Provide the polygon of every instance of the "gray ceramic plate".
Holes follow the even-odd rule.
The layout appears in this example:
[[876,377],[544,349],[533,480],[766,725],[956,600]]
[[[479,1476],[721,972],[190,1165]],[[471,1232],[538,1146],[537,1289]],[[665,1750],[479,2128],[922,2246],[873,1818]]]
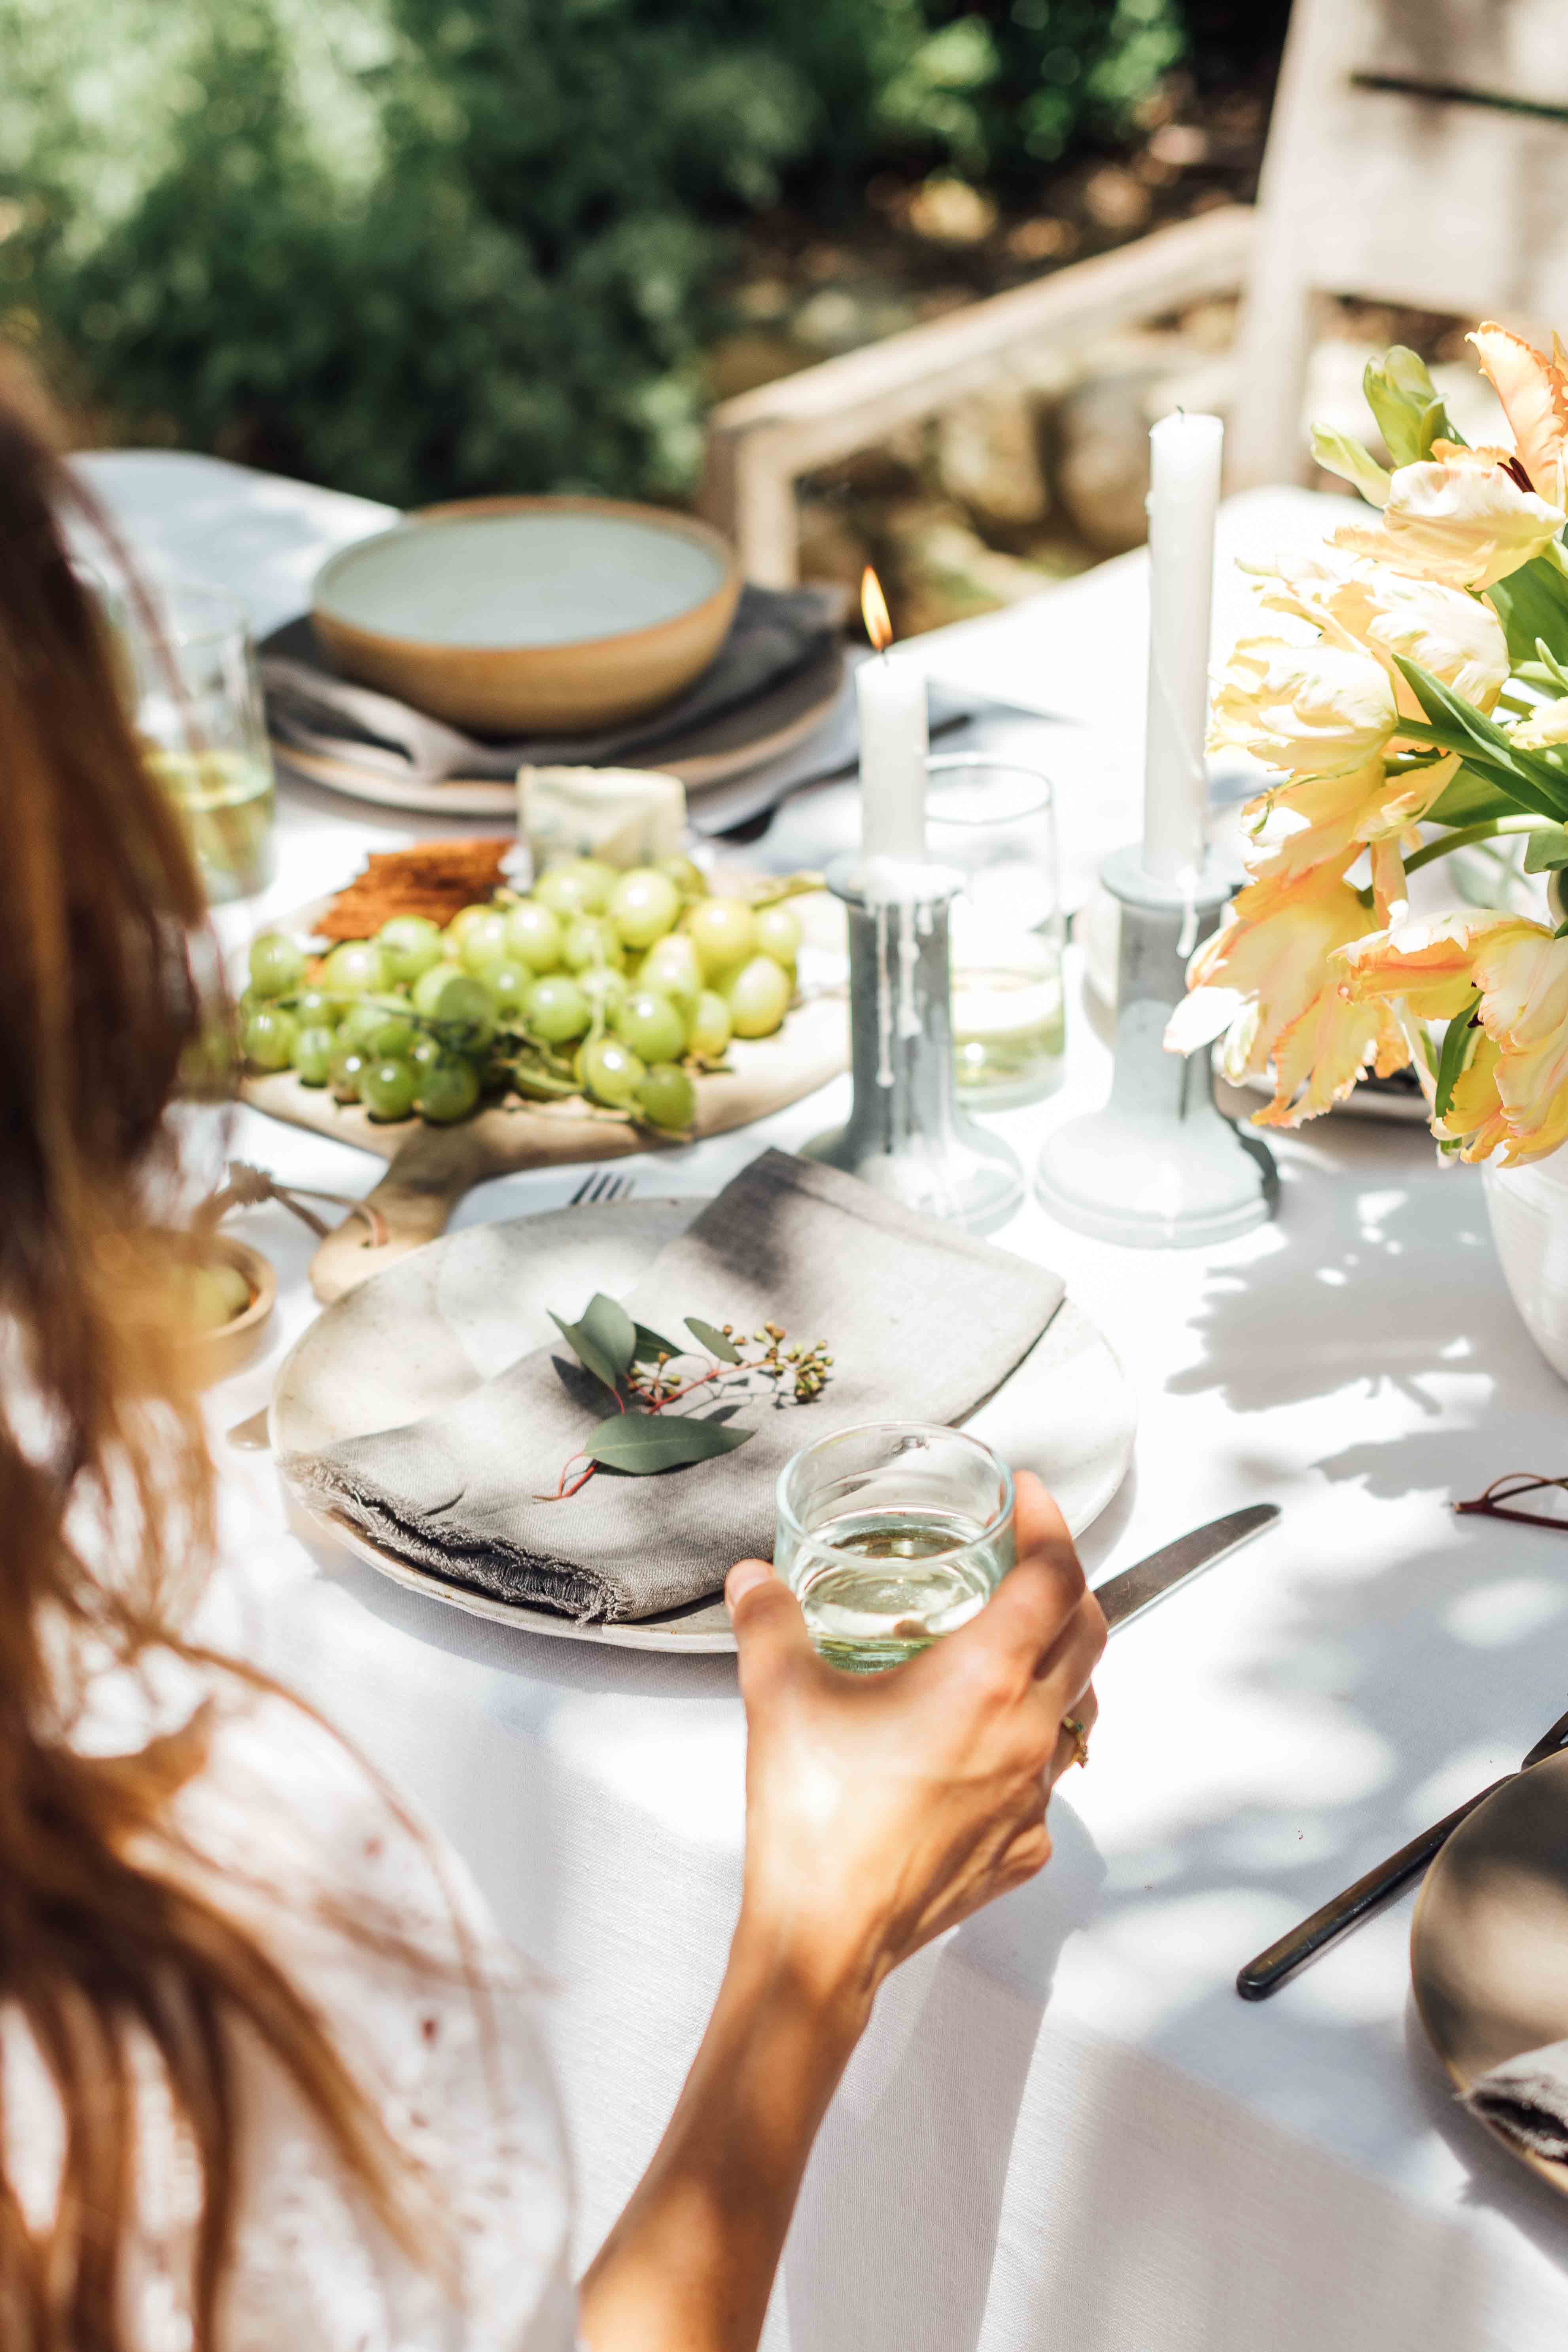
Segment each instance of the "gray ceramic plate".
[[[703,1204],[690,1197],[579,1207],[466,1229],[432,1244],[346,1294],[308,1328],[280,1368],[270,1409],[269,1433],[277,1458],[405,1423],[452,1403],[554,1335],[546,1307],[577,1310],[595,1288],[624,1293]],[[1069,1298],[1011,1379],[978,1408],[966,1425],[1015,1466],[1034,1469],[1051,1486],[1076,1536],[1103,1510],[1120,1486],[1131,1459],[1136,1414],[1132,1395],[1109,1345]],[[637,1648],[689,1653],[731,1651],[735,1645],[720,1600],[636,1622],[590,1626],[473,1592],[408,1564],[295,1496],[318,1528],[399,1583],[473,1614],[547,1634]]]
[[[1462,2092],[1497,2064],[1568,2035],[1568,1755],[1559,1755],[1507,1781],[1453,1833],[1428,1871],[1412,1924],[1412,1974],[1415,2000],[1426,2030],[1447,2070]],[[1500,2132],[1492,2134],[1508,2151],[1568,2196],[1568,2165],[1529,2155]]]

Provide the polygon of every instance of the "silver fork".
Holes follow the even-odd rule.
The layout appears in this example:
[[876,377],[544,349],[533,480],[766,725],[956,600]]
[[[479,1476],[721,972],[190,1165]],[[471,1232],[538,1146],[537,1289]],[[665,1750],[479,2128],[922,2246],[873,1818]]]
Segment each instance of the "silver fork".
[[626,1198],[635,1191],[636,1178],[628,1173],[600,1170],[584,1178],[570,1199],[569,1205],[604,1204]]

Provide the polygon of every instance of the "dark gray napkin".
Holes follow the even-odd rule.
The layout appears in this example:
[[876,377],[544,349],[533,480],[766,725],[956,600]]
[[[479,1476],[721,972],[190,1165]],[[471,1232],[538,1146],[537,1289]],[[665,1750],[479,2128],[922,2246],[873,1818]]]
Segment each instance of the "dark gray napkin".
[[[714,661],[682,695],[652,714],[590,733],[541,734],[504,740],[473,736],[442,724],[440,737],[458,739],[444,772],[467,775],[510,778],[521,763],[575,762],[626,764],[772,688],[821,654],[834,635],[830,602],[818,590],[773,591],[748,583],[742,590],[731,629]],[[365,720],[368,700],[334,672],[319,646],[308,614],[274,630],[258,647],[269,726],[284,741],[298,740],[313,750],[334,744],[347,757],[367,745],[393,751],[416,767],[408,747],[420,740],[419,713],[386,696],[379,698],[394,709],[406,711],[411,726],[378,734]]]
[[[812,1404],[758,1400],[736,1417],[757,1433],[734,1454],[650,1477],[599,1473],[570,1500],[542,1503],[604,1409],[604,1397],[562,1344],[536,1350],[452,1407],[401,1429],[368,1435],[284,1464],[291,1481],[403,1558],[494,1596],[556,1610],[585,1622],[643,1618],[713,1594],[737,1558],[772,1555],[776,1476],[795,1451],[835,1429],[880,1418],[957,1423],[1005,1379],[1044,1330],[1064,1296],[1060,1277],[912,1211],[844,1173],[770,1150],[753,1161],[662,1252],[624,1303],[634,1318],[668,1337],[682,1336],[687,1315],[750,1332],[773,1320],[803,1344],[824,1341],[835,1358],[832,1379]],[[556,1310],[574,1320],[588,1301],[563,1297]]]
[[1568,2039],[1518,2055],[1479,2078],[1461,2103],[1532,2154],[1560,2160],[1568,2159]]

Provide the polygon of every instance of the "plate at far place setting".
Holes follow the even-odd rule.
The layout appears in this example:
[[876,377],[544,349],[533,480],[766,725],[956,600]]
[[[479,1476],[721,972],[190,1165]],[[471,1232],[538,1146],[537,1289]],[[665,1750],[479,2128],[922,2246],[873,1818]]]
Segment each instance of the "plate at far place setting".
[[[1568,1759],[1560,1754],[1507,1780],[1451,1834],[1428,1870],[1414,1916],[1411,1940],[1413,1989],[1421,2021],[1443,2065],[1462,2093],[1494,2066],[1568,2035]],[[1477,2117],[1477,2125],[1563,2195],[1568,2196],[1568,2164],[1531,2154]]]
[[[624,1295],[705,1203],[691,1197],[588,1205],[468,1228],[431,1244],[344,1295],[308,1328],[279,1370],[269,1413],[269,1436],[276,1459],[405,1423],[451,1404],[556,1334],[546,1309],[578,1313],[595,1289]],[[1069,1297],[1014,1374],[964,1423],[1014,1466],[1036,1470],[1053,1489],[1075,1537],[1094,1520],[1118,1491],[1131,1459],[1135,1423],[1134,1399],[1109,1344]],[[592,1625],[473,1591],[405,1561],[295,1492],[293,1501],[322,1536],[353,1552],[399,1584],[475,1615],[547,1635],[672,1653],[731,1652],[735,1645],[721,1598],[641,1621]]]

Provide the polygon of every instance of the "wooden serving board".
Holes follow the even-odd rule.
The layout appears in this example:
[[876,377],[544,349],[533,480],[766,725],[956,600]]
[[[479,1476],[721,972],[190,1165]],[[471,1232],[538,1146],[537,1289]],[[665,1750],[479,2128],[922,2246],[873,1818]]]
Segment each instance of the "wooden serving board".
[[[610,1159],[658,1149],[658,1135],[576,1097],[552,1104],[507,1102],[450,1127],[430,1126],[417,1118],[379,1123],[359,1104],[339,1105],[328,1088],[306,1087],[292,1072],[242,1078],[241,1099],[270,1116],[359,1147],[388,1161],[386,1172],[365,1198],[385,1222],[387,1239],[374,1246],[363,1219],[353,1215],[324,1239],[311,1265],[311,1282],[317,1296],[328,1303],[443,1233],[458,1202],[473,1186],[494,1176],[533,1168]],[[797,1003],[772,1038],[731,1043],[726,1070],[698,1076],[695,1135],[701,1138],[745,1125],[808,1095],[847,1066],[848,1030],[845,997],[835,991]],[[791,901],[809,941],[826,947],[843,940],[842,910],[823,892]],[[328,900],[323,897],[275,927],[308,938]]]

